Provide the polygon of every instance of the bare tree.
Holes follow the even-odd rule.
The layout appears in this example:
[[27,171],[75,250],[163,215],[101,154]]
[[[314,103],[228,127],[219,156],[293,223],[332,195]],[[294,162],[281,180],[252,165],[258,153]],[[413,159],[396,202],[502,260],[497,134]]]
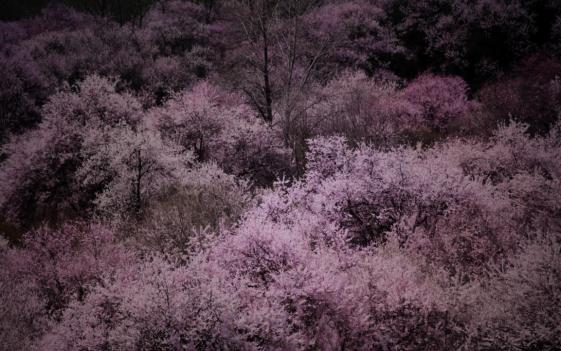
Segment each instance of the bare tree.
[[242,70],[239,75],[243,79],[242,88],[263,119],[268,122],[273,122],[273,90],[271,80],[271,49],[273,45],[272,39],[275,23],[278,17],[278,11],[280,0],[232,0],[227,3],[227,12],[231,15],[229,19],[233,25],[233,33],[239,46],[233,48],[237,55],[244,58],[244,65],[238,68]]
[[286,147],[290,146],[295,152],[294,157],[297,164],[302,163],[298,161],[304,153],[303,144],[308,135],[306,127],[305,113],[314,99],[308,99],[320,59],[331,44],[329,37],[320,42],[310,42],[306,32],[305,17],[317,4],[318,0],[233,0],[228,3],[230,19],[233,23],[233,31],[238,45],[231,48],[237,66],[232,70],[237,73],[235,79],[263,120],[282,127]]

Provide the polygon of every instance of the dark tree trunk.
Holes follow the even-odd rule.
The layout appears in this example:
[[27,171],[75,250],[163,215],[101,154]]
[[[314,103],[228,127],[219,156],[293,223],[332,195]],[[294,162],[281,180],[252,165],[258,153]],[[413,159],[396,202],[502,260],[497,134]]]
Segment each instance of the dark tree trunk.
[[268,40],[266,24],[266,20],[264,17],[262,26],[263,52],[263,64],[264,96],[265,100],[264,117],[265,121],[271,123],[273,118],[272,113],[272,93],[270,84],[269,67],[269,63]]

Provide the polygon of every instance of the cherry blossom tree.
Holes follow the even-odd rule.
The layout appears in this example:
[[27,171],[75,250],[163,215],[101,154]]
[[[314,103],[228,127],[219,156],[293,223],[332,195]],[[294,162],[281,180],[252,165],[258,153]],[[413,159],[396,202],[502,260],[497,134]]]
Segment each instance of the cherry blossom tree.
[[474,331],[480,328],[478,332],[474,332],[475,336],[473,343],[487,343],[495,347],[512,348],[525,348],[538,347],[544,349],[555,349],[560,342],[559,333],[559,297],[557,292],[561,280],[559,246],[558,238],[541,235],[535,240],[521,242],[521,252],[510,261],[510,266],[507,270],[499,265],[495,266],[490,280],[488,289],[474,289],[472,285],[469,290],[478,292],[472,298],[475,314],[470,326]]
[[38,128],[13,139],[3,150],[8,155],[0,172],[2,192],[0,203],[5,210],[7,219],[29,226],[36,222],[59,218],[81,216],[87,211],[95,193],[97,184],[93,188],[84,188],[76,175],[83,161],[82,149],[85,138],[100,135],[99,131],[106,127],[115,126],[121,121],[135,124],[141,116],[141,107],[138,101],[129,94],[120,94],[115,91],[116,83],[93,75],[78,85],[78,93],[67,90],[53,96],[43,109],[43,120]]
[[226,170],[237,175],[249,177],[258,182],[269,182],[276,177],[281,177],[283,172],[290,173],[290,161],[278,132],[272,127],[257,119],[249,106],[245,104],[239,95],[227,92],[208,82],[201,82],[191,89],[175,95],[163,108],[154,111],[162,134],[174,142],[192,151],[199,162],[206,161],[213,161]]
[[444,129],[454,122],[454,119],[460,119],[468,113],[476,106],[473,102],[468,100],[468,86],[461,78],[457,77],[436,76],[429,74],[425,74],[418,77],[407,86],[404,90],[405,97],[418,111],[421,126],[432,128],[439,130]]
[[396,36],[393,28],[387,25],[387,16],[382,5],[371,1],[348,1],[344,2],[330,2],[324,6],[318,7],[305,16],[304,23],[307,38],[315,45],[324,45],[325,49],[320,59],[321,69],[325,75],[330,77],[342,69],[362,69],[370,73],[380,68],[386,68],[398,57],[404,54],[405,50]]
[[18,348],[26,345],[31,347],[31,340],[46,331],[50,323],[58,321],[70,300],[82,300],[88,294],[93,285],[99,283],[102,276],[109,274],[121,265],[125,266],[132,262],[133,258],[125,248],[115,242],[113,233],[108,229],[96,224],[75,223],[66,225],[57,231],[44,227],[25,235],[23,248],[10,248],[0,253],[2,264],[0,272],[0,282],[3,317],[0,335],[3,345]]
[[111,215],[129,215],[140,216],[142,211],[146,207],[149,200],[161,190],[176,180],[180,179],[193,161],[191,154],[174,145],[168,145],[163,142],[157,132],[146,130],[139,126],[136,131],[126,124],[121,124],[114,127],[100,136],[92,132],[85,136],[82,154],[85,160],[78,171],[77,177],[82,180],[82,185],[89,186],[104,185],[103,189],[96,197],[95,202],[98,209]]
[[53,330],[38,342],[39,348],[49,349],[72,350],[78,348],[86,348],[98,350],[108,347],[113,348],[213,349],[229,347],[248,348],[252,344],[244,340],[236,331],[237,318],[232,299],[221,290],[221,277],[217,276],[206,278],[199,272],[183,267],[175,267],[158,257],[154,257],[145,263],[129,267],[123,267],[117,274],[116,279],[104,281],[83,301],[76,301],[68,308],[61,321]]
[[400,133],[418,127],[419,113],[416,105],[404,98],[397,81],[368,78],[364,73],[347,71],[331,81],[318,92],[315,105],[309,110],[311,134],[324,136],[340,134],[344,136],[351,142],[367,142],[381,146],[395,145],[399,138]]

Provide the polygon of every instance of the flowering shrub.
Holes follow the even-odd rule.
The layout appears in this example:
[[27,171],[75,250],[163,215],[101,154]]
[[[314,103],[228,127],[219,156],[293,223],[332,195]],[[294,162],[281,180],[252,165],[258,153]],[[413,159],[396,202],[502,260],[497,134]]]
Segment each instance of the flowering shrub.
[[521,349],[540,348],[546,350],[552,350],[559,346],[559,296],[557,292],[561,281],[559,236],[540,235],[535,239],[522,242],[519,254],[511,259],[507,268],[496,265],[486,288],[470,286],[466,289],[466,294],[475,294],[469,298],[474,314],[470,327],[474,331],[475,337],[472,343],[484,345],[498,349]]
[[178,144],[193,151],[199,161],[213,161],[227,171],[237,175],[250,177],[258,183],[268,183],[274,178],[290,172],[290,162],[287,150],[283,147],[282,142],[275,130],[256,118],[248,106],[241,102],[238,96],[230,94],[207,82],[201,82],[190,90],[177,94],[161,109],[154,111],[159,121],[159,127],[163,135]]
[[[307,110],[308,132],[312,136],[344,135],[351,143],[364,142],[383,148],[405,143],[412,144],[419,140],[423,141],[422,134],[433,134],[432,138],[425,141],[435,141],[438,135],[446,136],[460,128],[469,128],[469,122],[473,120],[472,114],[478,113],[480,103],[468,99],[468,86],[460,77],[437,76],[430,74],[421,75],[401,89],[399,82],[394,79],[386,78],[382,75],[371,78],[360,72],[346,72],[313,93],[311,107]],[[296,128],[304,129],[299,124]]]
[[0,252],[1,267],[0,274],[0,283],[3,317],[0,332],[0,339],[5,346],[18,348],[29,344],[33,338],[46,331],[50,323],[58,321],[71,300],[83,300],[88,294],[92,286],[98,283],[103,275],[110,275],[117,267],[129,265],[133,258],[127,250],[115,241],[113,233],[100,225],[76,223],[66,225],[57,231],[44,227],[27,234],[24,239],[24,248],[10,248]]
[[96,196],[95,203],[98,210],[106,213],[109,217],[115,215],[140,215],[152,197],[157,195],[162,189],[182,177],[192,162],[192,155],[181,148],[164,143],[157,132],[149,131],[139,126],[136,131],[125,123],[110,129],[101,135],[91,133],[85,137],[82,154],[85,160],[78,171],[77,176],[85,186],[103,186],[103,190]]
[[78,92],[65,91],[53,96],[43,109],[43,120],[37,129],[32,130],[25,134],[14,138],[5,146],[4,151],[8,156],[0,170],[1,188],[0,204],[5,210],[5,217],[12,222],[29,225],[33,223],[67,216],[74,217],[81,211],[87,211],[92,198],[90,193],[83,188],[76,174],[83,163],[84,142],[85,138],[99,138],[104,127],[115,125],[122,121],[135,124],[140,117],[140,104],[129,94],[120,95],[115,90],[115,84],[96,76],[92,76],[78,85]]
[[393,59],[404,54],[404,49],[397,38],[393,28],[387,25],[387,17],[381,5],[368,1],[345,1],[341,2],[333,2],[312,11],[305,16],[305,24],[307,32],[307,39],[312,42],[311,47],[315,45],[323,45],[322,68],[331,74],[342,67],[346,68],[363,69],[371,73],[381,67],[388,67]]
[[416,108],[419,118],[419,126],[437,129],[444,129],[454,122],[455,119],[459,119],[465,116],[475,105],[473,102],[469,101],[467,96],[468,90],[467,84],[459,77],[440,77],[429,74],[425,74],[420,76],[410,83],[404,90],[405,99]]
[[60,323],[37,344],[40,349],[74,350],[84,348],[95,350],[106,348],[162,349],[175,348],[202,349],[213,349],[236,345],[239,341],[233,330],[229,330],[229,324],[235,320],[235,316],[230,308],[229,299],[211,284],[205,284],[196,273],[184,268],[177,268],[156,257],[143,264],[119,269],[113,279],[102,281],[88,296],[84,301],[74,301],[65,312]]

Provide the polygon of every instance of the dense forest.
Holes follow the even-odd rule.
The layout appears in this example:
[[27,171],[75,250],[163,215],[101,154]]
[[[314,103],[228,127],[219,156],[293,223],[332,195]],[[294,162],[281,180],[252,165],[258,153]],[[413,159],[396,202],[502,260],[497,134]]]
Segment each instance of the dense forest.
[[95,351],[124,350],[561,350],[561,29],[561,1],[554,0],[284,0],[4,0],[0,6],[0,316],[0,350]]

